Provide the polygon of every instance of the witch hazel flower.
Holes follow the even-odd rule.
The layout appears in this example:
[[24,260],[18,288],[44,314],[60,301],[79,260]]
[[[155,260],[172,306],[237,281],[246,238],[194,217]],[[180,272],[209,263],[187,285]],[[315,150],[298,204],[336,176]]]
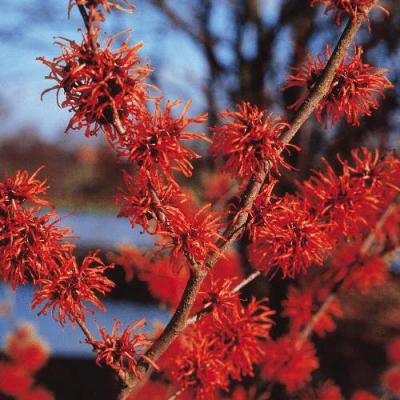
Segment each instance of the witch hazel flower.
[[127,0],[115,0],[117,1],[111,0],[69,0],[69,4],[68,6],[69,12],[73,6],[76,5],[80,6],[84,6],[90,9],[93,8],[97,8],[101,7],[110,14],[112,8],[121,11],[128,13],[131,13],[135,11],[136,7]]
[[150,111],[145,108],[138,110],[135,121],[127,127],[127,140],[117,150],[119,156],[128,158],[129,162],[137,164],[140,169],[151,172],[160,171],[173,182],[172,171],[178,171],[187,177],[191,176],[193,168],[190,160],[201,158],[196,152],[183,144],[186,142],[196,139],[202,140],[207,142],[211,141],[205,135],[194,131],[196,125],[200,125],[205,123],[207,118],[207,114],[203,114],[196,117],[186,117],[190,107],[190,101],[186,104],[178,117],[174,114],[176,107],[180,105],[182,101],[167,101],[163,108],[161,99],[155,100],[155,107],[154,111]]
[[[50,61],[41,56],[37,59],[49,68],[50,72],[46,79],[55,81],[55,85],[43,92],[41,96],[50,91],[55,90],[59,99],[60,90],[64,92],[65,99],[59,105],[63,108],[67,108],[73,114],[66,129],[78,130],[83,128],[87,137],[97,135],[100,130],[104,131],[108,140],[113,142],[117,139],[123,142],[124,138],[115,129],[115,123],[126,125],[128,121],[128,117],[143,105],[148,96],[147,91],[149,86],[143,82],[151,72],[151,68],[147,65],[143,65],[138,53],[142,46],[141,42],[133,46],[129,46],[129,38],[123,41],[119,49],[113,50],[112,46],[118,35],[113,36],[107,40],[103,48],[99,43],[99,30],[95,28],[94,32],[84,34],[81,44],[61,37],[56,43],[61,49],[61,54]],[[93,43],[98,44],[93,49]]]
[[97,354],[96,362],[99,366],[103,363],[109,366],[116,371],[135,375],[139,380],[141,377],[137,367],[139,358],[141,358],[148,362],[154,367],[158,369],[157,365],[148,357],[144,353],[151,343],[146,334],[138,332],[145,326],[146,322],[143,318],[143,320],[128,325],[120,332],[122,323],[118,321],[115,322],[110,335],[102,328],[98,329],[102,340],[91,339],[87,339],[86,343],[91,344]]
[[257,176],[262,170],[265,162],[268,162],[274,172],[279,173],[279,167],[283,167],[287,169],[292,169],[285,161],[281,154],[284,149],[296,146],[286,144],[280,139],[281,135],[289,126],[281,117],[275,117],[246,102],[237,105],[237,111],[228,110],[220,114],[223,124],[213,127],[213,144],[210,149],[211,153],[220,158],[226,159],[225,169],[235,177],[247,178],[253,175]]
[[335,19],[336,24],[339,25],[341,24],[343,16],[348,15],[352,20],[356,19],[357,15],[362,14],[367,20],[369,25],[369,21],[368,12],[371,7],[375,7],[380,9],[388,15],[390,13],[385,8],[377,4],[375,0],[310,0],[311,7],[313,7],[317,4],[325,5],[326,7],[325,12],[326,14],[332,11],[336,12]]
[[85,321],[85,312],[94,313],[85,303],[88,302],[104,312],[105,308],[99,299],[97,295],[105,295],[116,285],[104,275],[105,271],[113,266],[107,266],[94,254],[86,257],[80,265],[76,261],[75,257],[71,256],[65,262],[62,269],[54,270],[52,274],[47,277],[36,281],[39,288],[35,293],[32,300],[32,309],[41,307],[37,315],[47,314],[50,310],[52,318],[63,326],[69,320],[73,326],[80,321]]
[[[378,99],[384,97],[384,90],[394,87],[385,75],[388,69],[377,68],[362,61],[363,49],[359,47],[354,50],[353,56],[341,62],[336,72],[328,93],[315,109],[315,115],[318,122],[333,126],[337,122],[344,116],[349,124],[358,126],[360,122],[360,117],[372,115],[373,110],[378,109],[380,104]],[[288,108],[297,109],[302,105],[316,85],[332,54],[331,47],[327,44],[325,54],[319,54],[315,59],[309,54],[305,62],[298,67],[291,67],[292,73],[288,77],[283,89],[297,87],[305,89],[302,95]]]

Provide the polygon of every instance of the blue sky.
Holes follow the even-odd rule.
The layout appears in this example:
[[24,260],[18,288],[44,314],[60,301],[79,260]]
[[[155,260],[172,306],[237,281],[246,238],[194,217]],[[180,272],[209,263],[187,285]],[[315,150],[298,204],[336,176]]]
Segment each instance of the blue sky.
[[[77,27],[82,27],[82,21],[75,8],[67,21],[67,0],[48,2],[50,9],[36,7],[42,2],[33,0],[0,0],[1,13],[0,18],[0,54],[2,54],[0,73],[0,102],[6,105],[7,113],[0,126],[0,135],[4,136],[18,129],[32,125],[47,139],[58,141],[69,119],[68,112],[57,107],[54,93],[46,95],[43,102],[39,100],[41,92],[52,84],[44,78],[48,71],[46,67],[36,60],[37,56],[53,57],[59,53],[57,47],[52,44],[54,37],[61,36],[79,40],[80,35],[77,31]],[[146,0],[136,0],[137,10],[133,15],[114,13],[103,26],[103,30],[111,34],[127,28],[134,28],[132,42],[144,41],[145,45],[141,52],[143,59],[156,66],[162,88],[167,97],[179,97],[185,100],[193,98],[193,112],[198,113],[204,111],[205,101],[198,88],[204,84],[207,71],[207,66],[200,52],[187,36],[172,30],[167,20],[152,8],[145,5]],[[215,30],[227,39],[231,33],[225,0],[216,4],[216,11],[212,22]],[[260,5],[266,16],[266,23],[273,23],[277,17],[281,0],[263,0]],[[231,56],[223,40],[218,50],[227,63]],[[252,52],[252,32],[248,31],[247,51]],[[79,140],[75,134],[73,140]],[[181,6],[178,12],[185,9]]]

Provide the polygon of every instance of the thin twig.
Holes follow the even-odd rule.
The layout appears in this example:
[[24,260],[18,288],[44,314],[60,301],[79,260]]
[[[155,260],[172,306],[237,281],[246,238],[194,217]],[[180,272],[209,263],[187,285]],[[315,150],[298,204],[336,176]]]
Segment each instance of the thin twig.
[[[205,304],[203,308],[198,312],[187,320],[186,325],[190,325],[195,323],[205,316],[209,314],[212,310],[212,303],[210,302]],[[255,271],[246,278],[243,280],[236,286],[232,289],[232,293],[236,293],[238,292],[244,287],[253,281],[258,277],[261,275],[261,271]]]

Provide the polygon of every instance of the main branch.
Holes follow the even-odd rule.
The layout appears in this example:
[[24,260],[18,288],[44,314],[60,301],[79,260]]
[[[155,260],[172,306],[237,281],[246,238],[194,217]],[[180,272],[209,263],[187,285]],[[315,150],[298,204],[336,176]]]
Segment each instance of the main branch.
[[[290,142],[324,97],[328,94],[337,69],[344,58],[352,42],[364,19],[364,14],[360,12],[355,20],[350,20],[341,36],[339,41],[320,78],[315,87],[296,114],[289,129],[282,135],[282,141],[286,143]],[[179,305],[169,323],[147,352],[146,356],[156,361],[183,330],[187,324],[190,311],[203,281],[207,274],[205,270],[192,271]],[[251,178],[247,187],[241,198],[240,206],[235,216],[224,232],[224,239],[218,241],[217,245],[220,251],[210,253],[205,262],[207,270],[211,269],[224,251],[245,229],[249,221],[251,209],[270,171],[270,163],[265,159],[262,171],[256,176]],[[151,366],[146,360],[142,359],[139,364],[139,370],[142,375],[148,375],[151,371]],[[138,382],[137,377],[131,377],[128,387],[121,395],[120,399],[126,399],[130,391]]]

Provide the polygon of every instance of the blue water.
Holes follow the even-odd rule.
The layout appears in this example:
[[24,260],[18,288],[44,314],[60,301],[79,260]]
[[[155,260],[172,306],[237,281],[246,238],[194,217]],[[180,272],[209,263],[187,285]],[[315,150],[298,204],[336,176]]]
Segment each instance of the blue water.
[[[30,286],[21,287],[14,293],[10,287],[0,283],[0,302],[6,301],[11,305],[12,311],[9,316],[0,315],[0,348],[2,347],[7,334],[17,325],[24,322],[28,322],[33,324],[41,338],[49,345],[54,355],[66,357],[92,357],[94,356],[89,345],[82,343],[85,338],[78,326],[74,330],[69,323],[63,328],[49,316],[37,316],[35,311],[31,311],[30,304],[34,289]],[[168,314],[154,306],[148,306],[124,302],[110,301],[105,301],[106,312],[96,311],[94,317],[99,327],[105,327],[108,332],[112,329],[114,319],[120,320],[123,323],[122,328],[131,322],[137,321],[146,318],[147,324],[145,330],[152,331],[153,323],[157,322],[166,323],[169,318]],[[91,315],[89,315],[87,321],[90,329],[93,333],[97,333],[97,328]]]
[[118,218],[114,215],[90,213],[84,213],[74,214],[66,212],[61,214],[62,218],[60,225],[66,226],[72,228],[75,235],[80,237],[74,240],[78,246],[93,247],[105,247],[109,249],[119,244],[133,244],[140,247],[145,247],[149,246],[153,243],[153,239],[150,235],[142,233],[142,229],[138,226],[132,228],[127,218]]
[[[0,283],[0,303],[6,302],[12,309],[10,316],[0,315],[0,348],[2,347],[6,334],[18,324],[25,321],[34,324],[39,334],[50,346],[54,354],[66,356],[92,356],[91,347],[81,343],[85,338],[79,328],[72,329],[69,324],[63,328],[48,316],[37,317],[35,312],[30,310],[30,304],[33,293],[33,288],[29,286],[21,287],[14,293],[9,286]],[[139,227],[132,228],[127,218],[117,218],[112,215],[85,213],[73,215],[64,211],[60,225],[71,227],[73,231],[79,238],[73,240],[79,246],[112,249],[119,244],[130,244],[142,247],[147,247],[153,243],[152,237],[146,234],[142,234]],[[114,318],[122,321],[124,325],[133,321],[137,321],[146,317],[148,322],[148,329],[151,329],[153,322],[158,321],[166,323],[169,315],[153,306],[147,306],[125,302],[105,301],[107,313],[95,312],[95,320],[100,327],[106,327],[108,331],[112,328]],[[89,314],[88,324],[92,332],[98,332],[92,318]]]

